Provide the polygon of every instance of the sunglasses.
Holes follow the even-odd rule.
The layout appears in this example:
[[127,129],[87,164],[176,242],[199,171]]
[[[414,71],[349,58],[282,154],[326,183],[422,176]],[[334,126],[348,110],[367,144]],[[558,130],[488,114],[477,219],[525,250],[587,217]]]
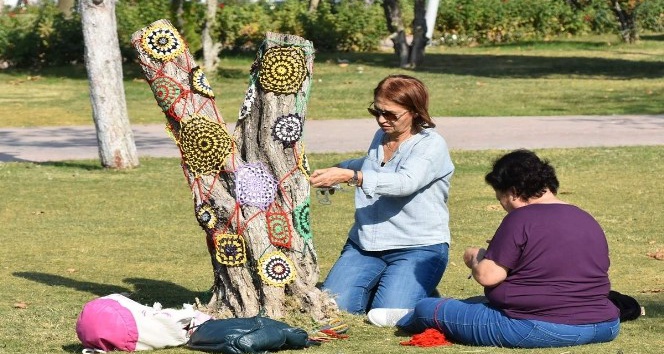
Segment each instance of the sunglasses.
[[373,107],[373,102],[370,107],[367,108],[368,112],[372,115],[377,119],[382,116],[383,117],[387,120],[390,121],[395,121],[399,119],[407,113],[410,111],[405,111],[401,113],[398,114],[388,111],[376,109],[377,108]]

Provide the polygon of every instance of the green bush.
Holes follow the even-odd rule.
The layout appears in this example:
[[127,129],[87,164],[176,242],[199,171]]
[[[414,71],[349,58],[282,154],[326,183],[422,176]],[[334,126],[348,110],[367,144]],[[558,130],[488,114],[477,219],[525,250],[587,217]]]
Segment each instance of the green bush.
[[349,0],[336,3],[325,1],[321,2],[317,11],[309,17],[305,36],[313,42],[318,51],[331,51],[354,52],[368,51],[376,49],[381,39],[388,35],[387,27],[381,6],[375,3],[370,5],[361,0]]
[[649,0],[641,4],[637,9],[637,22],[641,30],[656,32],[664,32],[664,0]]
[[266,32],[270,31],[301,36],[313,42],[317,51],[365,51],[375,49],[382,38],[388,35],[380,4],[367,5],[361,0],[348,0],[337,3],[322,0],[316,12],[308,13],[308,2],[299,0],[287,0],[280,3],[262,2],[253,3],[241,2],[226,3],[218,16],[219,27],[217,35],[225,50],[236,51],[254,51],[262,42]]
[[[579,8],[564,0],[441,0],[434,36],[442,43],[448,45],[461,45],[469,43],[490,43],[513,42],[525,40],[544,40],[558,36],[574,36],[589,33],[617,33],[619,25],[611,9],[609,0],[578,0]],[[641,3],[636,10],[638,27],[642,30],[658,32],[664,28],[664,0],[648,0]]]
[[[135,56],[135,51],[131,43],[131,37],[133,33],[157,20],[166,19],[170,21],[174,26],[178,27],[174,10],[171,8],[170,1],[156,0],[125,0],[117,2],[116,11],[118,34],[122,56],[126,59],[133,59]],[[202,26],[204,15],[204,6],[200,2],[192,1],[185,1],[183,4],[183,28],[178,28],[186,41],[191,52],[195,53],[201,49],[201,38]]]
[[64,65],[82,61],[83,57],[83,42],[80,18],[75,13],[71,19],[66,19],[52,3],[47,3],[41,7],[30,6],[0,17],[0,59],[11,63],[16,66],[36,68],[51,65]]

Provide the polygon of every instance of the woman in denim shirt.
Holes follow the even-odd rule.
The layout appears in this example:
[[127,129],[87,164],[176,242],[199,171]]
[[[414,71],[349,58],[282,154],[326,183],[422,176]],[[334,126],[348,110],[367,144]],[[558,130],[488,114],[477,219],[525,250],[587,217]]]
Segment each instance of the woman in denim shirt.
[[339,258],[327,276],[322,288],[332,293],[340,309],[353,313],[365,313],[372,308],[412,308],[417,301],[432,294],[441,279],[447,265],[450,240],[448,202],[450,182],[454,169],[445,140],[436,130],[428,111],[429,96],[425,85],[418,79],[404,75],[391,75],[382,80],[374,90],[374,100],[368,110],[376,119],[379,127],[369,147],[367,155],[360,158],[344,161],[333,167],[314,171],[309,181],[313,187],[330,187],[344,182],[355,187],[355,222],[348,234],[348,238]]

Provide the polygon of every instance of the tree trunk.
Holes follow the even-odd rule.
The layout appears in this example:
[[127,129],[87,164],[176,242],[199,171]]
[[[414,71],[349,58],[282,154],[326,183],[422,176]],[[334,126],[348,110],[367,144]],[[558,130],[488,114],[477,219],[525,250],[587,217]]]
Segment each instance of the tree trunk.
[[313,13],[316,12],[319,4],[319,0],[309,0],[309,4],[308,11],[309,13]]
[[75,4],[75,0],[58,0],[57,5],[58,9],[62,12],[65,18],[71,18],[72,11]]
[[407,42],[405,30],[400,9],[399,0],[383,0],[383,7],[388,29],[391,33],[390,37],[393,43],[393,47],[398,58],[400,67],[405,68],[409,67],[409,54],[410,48]]
[[428,42],[426,35],[427,34],[426,11],[426,4],[425,0],[415,0],[414,3],[413,37],[411,48],[409,67],[414,69],[420,66],[423,62],[425,49]]
[[1,15],[4,11],[4,0],[0,0],[0,13]]
[[315,286],[320,275],[310,230],[308,169],[301,139],[313,66],[313,48],[312,43],[296,36],[268,33],[251,68],[251,79],[234,133],[231,137],[215,104],[213,91],[180,36],[167,20],[159,20],[133,34],[132,39],[146,77],[162,110],[166,113],[167,124],[182,154],[182,166],[193,195],[195,216],[205,233],[214,273],[213,296],[208,305],[218,317],[247,317],[262,313],[274,318],[282,318],[291,311],[307,313],[319,321],[337,312],[333,301]]
[[173,16],[175,22],[174,25],[176,29],[180,32],[184,32],[184,21],[183,16],[184,12],[183,5],[184,0],[171,0],[171,6],[172,18]]
[[209,72],[214,70],[218,62],[218,56],[221,45],[219,42],[214,40],[212,36],[213,31],[216,25],[216,17],[218,5],[217,0],[207,0],[206,16],[204,28],[202,32],[202,40],[204,63],[204,68]]
[[[625,43],[632,43],[636,42],[639,38],[638,31],[636,25],[636,10],[641,2],[636,2],[631,9],[625,9],[620,5],[620,1],[616,0],[612,0],[612,10],[616,16],[619,22],[620,28],[621,37]],[[627,6],[630,7],[629,3]]]
[[120,52],[116,26],[115,7],[116,0],[81,0],[80,5],[85,51],[85,61],[88,77],[93,116],[96,129],[102,167],[121,169],[135,167],[139,165],[138,157],[132,131],[130,125],[126,105]]
[[412,26],[413,32],[413,38],[410,45],[407,39],[401,13],[399,0],[384,0],[383,7],[388,29],[391,33],[390,37],[393,43],[395,53],[399,59],[399,66],[402,68],[409,68],[413,69],[421,65],[423,61],[425,48],[428,42],[426,35],[427,31],[425,0],[414,0],[414,18]]

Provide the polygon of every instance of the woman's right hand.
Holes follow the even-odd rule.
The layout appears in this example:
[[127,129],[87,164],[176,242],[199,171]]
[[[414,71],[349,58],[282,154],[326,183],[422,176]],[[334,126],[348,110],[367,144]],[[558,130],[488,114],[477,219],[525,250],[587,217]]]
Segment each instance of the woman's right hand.
[[309,181],[311,186],[317,188],[322,188],[331,187],[338,184],[347,182],[349,180],[353,177],[354,173],[352,170],[343,168],[335,167],[329,167],[331,168],[318,169],[312,172],[310,176]]

